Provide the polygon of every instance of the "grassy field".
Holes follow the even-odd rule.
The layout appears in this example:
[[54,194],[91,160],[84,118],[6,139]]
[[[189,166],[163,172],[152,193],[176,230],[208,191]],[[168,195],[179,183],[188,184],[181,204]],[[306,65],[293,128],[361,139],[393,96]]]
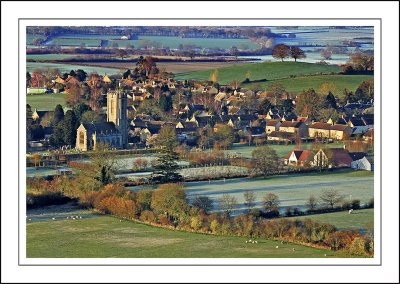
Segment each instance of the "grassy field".
[[345,200],[356,199],[360,199],[362,204],[367,203],[374,195],[374,177],[373,172],[346,170],[341,171],[318,173],[308,173],[274,176],[267,178],[244,178],[225,180],[221,180],[198,182],[192,182],[186,183],[186,189],[189,199],[196,195],[205,195],[211,198],[214,202],[214,209],[219,211],[218,200],[224,194],[229,194],[237,198],[238,201],[237,212],[243,212],[245,208],[243,194],[244,190],[254,190],[256,197],[256,207],[262,208],[262,199],[265,194],[270,192],[276,194],[280,200],[280,211],[284,214],[286,207],[297,207],[302,210],[306,210],[305,203],[311,194],[317,198],[318,206],[323,205],[319,198],[324,190],[329,189],[333,189],[337,190],[344,196]]
[[[240,156],[248,158],[252,157],[252,151],[256,149],[258,147],[256,146],[249,146],[246,144],[241,144],[235,143],[232,148],[232,149],[224,151],[227,153],[232,154],[236,154]],[[281,144],[282,145],[276,144],[268,144],[268,146],[274,149],[277,153],[278,157],[283,158],[296,147],[294,146],[296,145],[292,144],[287,145]],[[331,148],[342,148],[344,143],[340,142],[333,142],[335,143],[331,143],[325,144],[326,147]],[[310,149],[312,143],[303,143],[302,146],[305,149]]]
[[[245,244],[246,238],[238,237],[217,236],[175,231],[159,228],[128,221],[119,222],[119,219],[108,216],[102,216],[95,218],[86,218],[75,220],[68,219],[27,223],[27,248],[26,252],[28,258],[151,258],[202,258],[206,257],[215,258],[325,258],[325,252],[330,257],[338,256],[334,252],[292,244],[282,244],[278,241],[258,239],[258,244]],[[279,244],[279,249],[274,247]]]
[[64,108],[66,105],[66,100],[67,94],[65,93],[61,93],[63,94],[55,94],[33,95],[27,95],[26,98],[26,103],[30,105],[32,109],[36,108],[39,110],[54,110],[57,104],[61,104]]
[[27,62],[26,65],[26,71],[31,73],[36,69],[58,69],[62,73],[68,73],[72,70],[82,69],[83,70],[89,74],[93,72],[95,72],[101,75],[107,74],[110,75],[117,74],[121,73],[119,69],[114,68],[100,67],[83,65],[69,64],[58,63],[40,62]]
[[[294,76],[324,73],[337,73],[341,71],[341,67],[334,65],[322,65],[300,62],[262,62],[264,63],[240,64],[230,67],[218,68],[219,74],[219,83],[226,84],[234,80],[240,81],[240,82],[246,79],[246,72],[250,71],[251,73],[250,80],[258,80],[262,79],[273,80],[287,78],[292,75]],[[202,71],[198,71],[176,74],[176,79],[185,79],[208,80],[212,70],[204,70]]]
[[364,81],[371,79],[373,79],[373,75],[321,75],[319,76],[299,77],[286,79],[276,80],[271,81],[267,82],[243,84],[242,87],[252,88],[255,84],[259,85],[263,88],[268,88],[268,86],[274,83],[278,83],[283,85],[287,91],[292,92],[301,92],[308,89],[312,88],[317,91],[323,83],[329,82],[335,84],[336,88],[335,95],[341,96],[345,88],[346,89],[355,92],[358,86]]
[[363,209],[359,210],[355,210],[351,215],[346,211],[330,213],[323,214],[319,214],[297,217],[291,217],[287,219],[298,219],[303,220],[301,219],[309,218],[321,223],[327,223],[331,224],[335,226],[339,229],[348,229],[365,231],[367,229],[373,226],[374,218],[374,209]]

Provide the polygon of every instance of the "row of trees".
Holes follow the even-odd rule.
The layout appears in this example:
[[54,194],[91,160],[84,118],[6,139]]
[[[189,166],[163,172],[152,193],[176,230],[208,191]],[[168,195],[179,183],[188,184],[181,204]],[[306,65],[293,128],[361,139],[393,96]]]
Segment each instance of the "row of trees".
[[276,45],[275,45],[272,51],[272,55],[274,58],[279,59],[283,62],[284,59],[290,57],[297,61],[297,59],[301,59],[306,58],[306,56],[305,52],[301,48],[294,46],[290,46],[283,44],[278,44]]

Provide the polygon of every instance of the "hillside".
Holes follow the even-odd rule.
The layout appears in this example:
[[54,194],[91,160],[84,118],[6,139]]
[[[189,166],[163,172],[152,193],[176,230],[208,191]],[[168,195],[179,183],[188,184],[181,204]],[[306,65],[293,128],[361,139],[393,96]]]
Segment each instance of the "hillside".
[[[336,65],[323,65],[300,62],[264,62],[262,63],[238,64],[230,67],[218,68],[219,76],[219,82],[223,84],[227,84],[232,81],[236,80],[241,82],[245,80],[247,71],[251,73],[250,79],[251,81],[264,79],[271,80],[290,78],[290,76],[332,74],[338,74],[342,69]],[[193,72],[181,73],[176,74],[176,79],[208,80],[213,69],[208,70],[194,71]]]

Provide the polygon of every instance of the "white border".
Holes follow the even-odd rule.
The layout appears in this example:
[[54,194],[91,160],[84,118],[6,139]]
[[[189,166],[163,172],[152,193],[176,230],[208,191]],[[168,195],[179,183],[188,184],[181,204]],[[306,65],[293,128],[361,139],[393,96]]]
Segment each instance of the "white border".
[[[188,17],[220,17],[222,13],[231,17],[243,17],[249,14],[251,18],[279,17],[283,18],[294,17],[330,17],[338,15],[349,18],[359,17],[368,18],[383,18],[383,63],[384,69],[383,92],[394,96],[383,100],[384,117],[388,121],[398,120],[398,81],[398,3],[373,3],[336,2],[288,3],[265,2],[245,3],[241,2],[229,3],[224,2],[188,3],[145,3],[141,2],[129,3],[87,3],[73,2],[47,3],[18,3],[2,2],[2,6],[8,9],[2,9],[2,71],[7,67],[7,72],[2,72],[2,103],[6,99],[7,105],[15,107],[2,108],[2,121],[9,122],[2,124],[2,134],[7,133],[8,141],[2,136],[2,165],[7,162],[6,174],[2,180],[2,263],[2,278],[9,280],[26,281],[97,281],[103,282],[126,281],[191,281],[271,281],[275,282],[290,281],[302,281],[306,282],[319,281],[377,281],[398,282],[398,189],[397,160],[398,154],[397,139],[385,139],[383,149],[384,172],[383,181],[383,214],[392,221],[383,223],[383,261],[381,267],[362,267],[358,266],[340,267],[248,267],[244,269],[237,267],[207,267],[207,274],[204,267],[187,267],[176,270],[171,267],[109,267],[105,270],[101,267],[22,267],[17,265],[16,204],[16,182],[17,168],[15,155],[18,151],[16,143],[12,143],[16,127],[16,98],[9,94],[15,94],[16,74],[9,70],[16,70],[18,31],[16,21],[17,17],[31,17],[36,14],[47,18],[53,14],[63,14],[63,6],[74,11],[73,16],[86,18],[90,10],[90,16],[107,17],[114,15],[121,17],[131,17],[150,7],[151,14],[156,18],[177,16],[181,13]],[[174,278],[171,278],[171,271],[175,271]],[[88,276],[82,276],[82,272],[87,272]],[[188,273],[196,273],[194,278]],[[3,238],[4,227],[7,232]],[[120,25],[127,25],[125,21]]]
[[[25,156],[21,154],[20,159],[21,168],[20,173],[21,188],[20,189],[20,206],[21,210],[20,223],[20,264],[46,264],[50,265],[59,264],[159,264],[243,264],[250,265],[261,264],[266,265],[309,264],[321,265],[326,264],[361,264],[363,265],[380,264],[380,247],[376,245],[374,258],[318,259],[309,259],[305,258],[299,259],[281,258],[277,259],[269,258],[249,258],[245,259],[221,258],[209,258],[195,259],[191,258],[179,259],[167,259],[163,258],[151,259],[143,259],[139,258],[111,260],[107,259],[36,259],[26,258],[25,225],[25,190],[23,181],[26,181]],[[103,20],[99,21],[95,20],[86,21],[68,20],[37,20],[39,21],[22,20],[20,23],[20,36],[21,43],[26,42],[26,26],[39,25],[53,26],[78,25],[92,26],[97,25],[117,26],[120,25],[146,25],[161,26],[176,25],[187,26],[206,25],[210,26],[215,25],[221,25],[226,26],[233,25],[256,26],[297,25],[301,26],[305,25],[310,26],[344,25],[359,26],[374,26],[375,53],[376,55],[375,63],[376,67],[375,72],[375,108],[376,112],[375,125],[380,125],[380,81],[380,20],[363,20],[351,21],[329,20],[298,21],[288,20],[183,20],[176,21],[166,20],[153,20],[149,21],[129,20],[120,21],[116,20]],[[375,220],[375,226],[376,244],[380,243],[380,191],[380,172],[378,170],[374,172]],[[26,67],[26,49],[24,44],[20,44],[20,77],[25,79]],[[21,128],[25,129],[24,125],[25,109],[26,102],[24,102],[25,97],[21,96],[20,113]],[[25,133],[21,131],[20,142],[21,153],[25,153]],[[380,149],[380,140],[379,131],[376,131],[375,137],[376,149]],[[379,150],[375,158],[375,168],[380,169],[380,157]],[[20,82],[20,89],[24,91],[25,80],[23,79]]]

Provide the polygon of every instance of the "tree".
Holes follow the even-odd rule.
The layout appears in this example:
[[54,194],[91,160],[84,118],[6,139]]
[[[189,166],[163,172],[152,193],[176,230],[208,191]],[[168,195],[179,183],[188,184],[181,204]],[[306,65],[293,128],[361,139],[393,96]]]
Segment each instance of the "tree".
[[136,199],[140,207],[141,211],[148,210],[152,209],[151,208],[151,204],[153,192],[153,190],[149,189],[145,189],[137,192]]
[[86,169],[85,169],[83,173],[90,178],[100,182],[103,185],[111,183],[113,180],[116,172],[120,166],[116,157],[114,153],[109,150],[109,146],[105,143],[96,143],[96,150],[88,154],[90,159],[90,166]]
[[318,119],[319,110],[321,109],[323,105],[323,101],[321,96],[316,93],[313,89],[309,89],[308,91],[304,91],[297,96],[296,101],[296,113],[303,116],[308,116],[314,119]]
[[70,145],[72,146],[76,144],[76,137],[77,129],[79,125],[79,123],[76,117],[74,112],[72,110],[68,110],[65,115],[64,119],[61,123],[63,129],[63,140],[66,145]]
[[213,130],[210,126],[206,126],[206,127],[198,129],[198,135],[199,137],[197,141],[199,148],[204,149],[204,148],[208,148],[212,146],[214,139],[214,134]]
[[192,203],[193,206],[198,208],[204,211],[206,214],[210,212],[213,208],[213,201],[207,196],[202,196],[196,195],[193,200]]
[[149,56],[146,56],[142,62],[142,67],[145,71],[146,76],[147,78],[149,74],[151,69],[154,67],[156,67],[156,64],[153,57]]
[[263,198],[263,208],[268,216],[278,216],[279,214],[279,209],[280,201],[278,196],[272,193],[267,193]]
[[31,78],[32,78],[29,72],[26,72],[26,87],[29,87],[31,84]]
[[370,55],[366,53],[359,52],[355,52],[351,54],[350,53],[350,58],[348,63],[357,71],[373,71],[374,69],[374,55]]
[[267,114],[270,110],[271,108],[272,110],[272,105],[268,98],[265,98],[259,105],[259,113],[262,114]]
[[238,48],[236,46],[232,46],[230,50],[230,54],[235,57],[236,62],[237,60],[237,58],[240,53],[239,52]]
[[252,158],[253,166],[252,170],[257,174],[258,173],[262,174],[265,177],[271,174],[273,174],[277,172],[279,168],[279,161],[278,156],[275,150],[272,148],[268,146],[263,146],[261,147],[257,147],[252,153]]
[[251,190],[245,190],[243,194],[245,202],[244,204],[247,208],[248,211],[252,211],[251,210],[255,205],[256,195],[255,197],[255,192]]
[[312,211],[316,209],[317,205],[317,200],[314,195],[310,195],[307,200],[306,202],[306,206],[308,211]]
[[366,101],[374,98],[374,80],[372,79],[364,81],[358,86],[358,87],[355,93],[356,96],[358,100]]
[[335,205],[336,205],[341,202],[344,198],[344,197],[339,191],[332,189],[326,189],[328,190],[324,190],[320,197],[320,198],[323,202],[327,204],[333,209]]
[[274,99],[274,104],[275,106],[278,105],[278,98],[281,99],[286,90],[285,91],[285,87],[282,84],[278,83],[273,83],[268,86],[269,95],[270,94]]
[[52,123],[52,125],[56,126],[58,123],[64,119],[64,112],[63,108],[59,103],[55,108],[54,115]]
[[167,112],[171,111],[172,107],[172,99],[170,95],[162,94],[160,94],[159,99],[159,103],[160,109],[166,112]]
[[279,44],[275,46],[272,51],[272,56],[277,59],[281,59],[282,63],[284,58],[290,57],[289,56],[290,52],[290,47],[284,44]]
[[227,149],[231,146],[234,140],[234,135],[232,127],[228,126],[230,125],[222,124],[224,125],[218,125],[218,126],[214,134],[214,139],[217,143],[218,146],[222,148]]
[[219,73],[218,69],[215,69],[215,70],[211,72],[210,77],[209,79],[214,83],[218,83],[219,79]]
[[335,96],[330,92],[329,92],[325,100],[325,106],[328,108],[337,109],[337,104]]
[[116,51],[116,55],[122,58],[120,59],[122,60],[128,56],[128,54],[126,50],[124,49],[117,49]]
[[176,161],[179,159],[177,154],[174,150],[178,143],[176,136],[176,132],[174,127],[166,125],[162,127],[160,131],[159,136],[156,143],[161,149],[159,156],[154,167],[154,171],[152,175],[152,181],[155,182],[167,183],[170,182],[180,182],[183,178],[178,172],[179,166]]
[[290,56],[295,59],[295,62],[297,62],[297,59],[307,58],[306,57],[305,53],[301,48],[293,46],[291,47],[290,48]]
[[332,58],[332,51],[328,49],[322,49],[320,52],[321,57],[326,60],[331,60]]
[[175,221],[184,215],[188,211],[188,207],[186,199],[186,194],[181,184],[163,184],[153,192],[151,203],[151,207],[156,213],[161,214],[165,214],[169,218]]
[[238,202],[236,198],[235,197],[228,194],[223,194],[221,198],[219,200],[219,205],[222,211],[224,211],[227,216],[230,216],[233,211],[237,206]]
[[85,123],[101,122],[101,118],[97,112],[90,110],[85,112],[84,112],[81,118],[80,122]]
[[85,81],[86,77],[87,77],[87,73],[83,70],[82,69],[78,69],[77,71],[76,69],[76,75],[75,77],[81,82]]

